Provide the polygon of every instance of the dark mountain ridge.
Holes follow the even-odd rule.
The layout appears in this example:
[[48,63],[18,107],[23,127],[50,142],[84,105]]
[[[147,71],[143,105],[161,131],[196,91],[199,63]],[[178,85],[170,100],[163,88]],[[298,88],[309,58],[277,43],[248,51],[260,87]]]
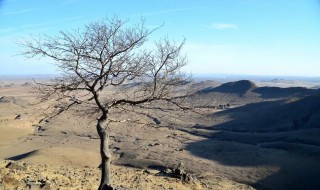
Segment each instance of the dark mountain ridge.
[[201,95],[205,94],[222,93],[234,94],[240,96],[255,95],[259,97],[264,99],[281,98],[285,98],[302,94],[308,94],[313,93],[319,91],[319,90],[314,89],[310,89],[303,87],[291,87],[287,88],[273,87],[259,87],[253,82],[249,80],[242,80],[238,81],[225,83],[219,86],[215,87],[207,87],[198,91],[197,94]]

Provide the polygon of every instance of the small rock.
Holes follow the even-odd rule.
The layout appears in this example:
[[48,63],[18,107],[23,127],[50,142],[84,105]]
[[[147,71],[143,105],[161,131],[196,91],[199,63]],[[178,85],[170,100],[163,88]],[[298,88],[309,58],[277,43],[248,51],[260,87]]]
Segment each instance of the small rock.
[[152,144],[148,144],[148,146],[158,146],[162,144],[159,143],[150,143]]
[[172,174],[173,173],[172,169],[168,168],[166,168],[163,172],[163,173],[168,174]]
[[161,173],[157,170],[150,169],[152,170],[150,170],[149,168],[148,170],[144,170],[143,173],[154,175]]
[[174,170],[174,175],[178,175],[177,176],[184,174],[182,173],[185,173],[184,168],[184,164],[183,163],[179,163],[178,167]]
[[143,170],[143,173],[150,174],[152,173],[148,170]]
[[7,168],[15,170],[21,170],[25,171],[26,169],[26,167],[25,166],[21,166],[16,163],[12,162],[10,162],[4,167]]
[[15,119],[16,120],[21,119],[21,114],[16,114]]
[[185,172],[185,168],[183,163],[179,163],[178,167],[177,168],[173,170],[173,173],[174,177],[180,178],[181,180],[182,181],[187,182],[191,182],[193,179],[191,175]]
[[45,131],[47,129],[44,129],[41,125],[40,127],[39,125],[37,130],[39,133]]

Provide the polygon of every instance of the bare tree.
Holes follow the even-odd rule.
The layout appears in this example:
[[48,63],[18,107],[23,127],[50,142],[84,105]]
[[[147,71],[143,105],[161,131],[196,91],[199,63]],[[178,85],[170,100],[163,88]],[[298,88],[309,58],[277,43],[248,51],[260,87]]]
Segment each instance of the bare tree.
[[[63,74],[47,83],[37,83],[37,89],[41,96],[41,100],[55,102],[54,107],[56,110],[55,114],[58,115],[71,108],[81,105],[83,109],[87,111],[86,114],[93,113],[98,113],[96,129],[100,138],[100,145],[101,163],[102,169],[99,190],[112,189],[110,177],[110,165],[111,153],[109,149],[109,136],[106,127],[110,122],[119,122],[121,121],[110,117],[113,110],[129,110],[136,106],[140,106],[139,110],[149,108],[152,102],[157,102],[162,101],[175,106],[180,109],[187,109],[180,104],[181,96],[175,93],[175,89],[185,84],[186,80],[185,76],[180,70],[187,62],[186,57],[181,55],[181,50],[183,46],[184,42],[177,44],[173,43],[166,38],[155,42],[155,49],[144,48],[148,36],[154,31],[146,29],[143,20],[136,25],[128,26],[127,22],[115,17],[114,18],[88,24],[82,29],[75,30],[71,32],[60,32],[58,36],[53,37],[47,36],[43,36],[37,39],[26,40],[21,44],[26,48],[23,54],[29,57],[47,57],[52,59]],[[133,88],[126,90],[127,84],[140,84]]]

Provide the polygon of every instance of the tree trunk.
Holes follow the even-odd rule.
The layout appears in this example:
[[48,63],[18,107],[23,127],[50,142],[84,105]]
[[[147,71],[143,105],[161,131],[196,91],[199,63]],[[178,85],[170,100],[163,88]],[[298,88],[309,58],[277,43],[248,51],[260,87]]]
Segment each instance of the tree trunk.
[[100,145],[101,165],[101,181],[98,190],[113,190],[113,188],[111,186],[110,180],[111,176],[110,169],[111,153],[109,149],[109,136],[104,126],[106,123],[107,118],[107,114],[104,113],[98,120],[97,127],[97,131],[99,135],[100,139]]

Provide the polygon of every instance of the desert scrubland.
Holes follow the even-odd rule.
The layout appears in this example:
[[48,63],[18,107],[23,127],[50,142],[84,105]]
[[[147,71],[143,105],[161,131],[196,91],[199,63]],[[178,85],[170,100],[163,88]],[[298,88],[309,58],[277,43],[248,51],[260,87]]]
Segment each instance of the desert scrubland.
[[[195,89],[195,94],[185,99],[195,106],[194,111],[178,111],[174,109],[158,110],[151,110],[146,114],[136,119],[142,122],[130,123],[114,123],[109,127],[112,153],[112,183],[120,189],[200,189],[318,189],[320,182],[318,178],[320,171],[320,139],[320,92],[317,88],[295,87],[292,83],[279,85],[272,81],[257,83],[245,80],[224,83],[212,81],[202,81],[190,87]],[[35,104],[36,96],[30,92],[32,85],[32,80],[1,80],[0,100],[0,189],[97,189],[99,182],[99,138],[95,128],[96,118],[82,115],[76,110],[72,109],[51,119],[44,114],[48,104]],[[169,175],[171,168],[175,168],[179,163],[183,163],[186,171],[193,178],[188,183]],[[130,90],[135,85],[128,85],[124,90]],[[153,125],[144,123],[151,118]]]

